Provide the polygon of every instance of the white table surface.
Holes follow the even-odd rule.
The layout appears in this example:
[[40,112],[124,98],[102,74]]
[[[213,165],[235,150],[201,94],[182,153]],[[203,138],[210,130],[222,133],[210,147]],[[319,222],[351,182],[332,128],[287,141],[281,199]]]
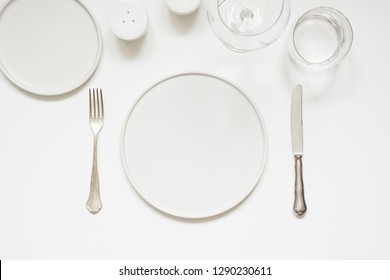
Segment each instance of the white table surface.
[[[104,41],[103,57],[97,72],[86,85],[66,97],[54,99],[37,98],[21,91],[0,74],[0,259],[295,259],[390,259],[390,96],[388,75],[390,62],[389,1],[292,0],[292,13],[288,29],[297,17],[309,9],[318,6],[331,6],[345,13],[353,25],[354,43],[350,53],[339,66],[324,73],[308,75],[300,71],[289,61],[286,50],[287,31],[277,42],[265,49],[247,54],[234,53],[221,44],[208,25],[204,1],[196,14],[184,17],[172,15],[162,0],[140,0],[148,11],[150,23],[146,36],[137,42],[129,43],[118,40],[111,32],[108,25],[108,14],[115,1],[99,1],[85,0],[99,21]],[[253,98],[260,109],[268,130],[269,149],[267,165],[259,184],[251,195],[236,208],[221,216],[197,221],[174,218],[156,210],[145,202],[130,185],[123,169],[120,154],[120,134],[124,118],[136,97],[151,84],[172,73],[195,71],[214,73],[239,85]],[[305,218],[297,219],[292,212],[294,172],[290,138],[290,106],[291,90],[296,83],[302,83],[304,88],[304,131],[305,137],[304,174],[308,212]],[[90,86],[104,89],[106,116],[99,147],[99,162],[103,211],[93,217],[86,209],[92,160],[92,136],[88,121],[88,101],[87,90]]]

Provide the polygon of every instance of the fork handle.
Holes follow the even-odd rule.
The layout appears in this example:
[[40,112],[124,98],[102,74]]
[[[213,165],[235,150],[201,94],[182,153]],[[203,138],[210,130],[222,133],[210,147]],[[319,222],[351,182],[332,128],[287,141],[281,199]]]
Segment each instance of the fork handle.
[[93,214],[97,213],[101,210],[102,206],[100,195],[99,176],[98,177],[97,155],[97,151],[98,137],[96,134],[94,137],[93,159],[93,164],[91,177],[90,188],[90,192],[88,200],[86,206],[89,211]]
[[295,161],[295,193],[294,210],[295,214],[299,217],[303,217],[307,209],[304,194],[303,172],[302,161],[302,156],[296,156],[294,157]]

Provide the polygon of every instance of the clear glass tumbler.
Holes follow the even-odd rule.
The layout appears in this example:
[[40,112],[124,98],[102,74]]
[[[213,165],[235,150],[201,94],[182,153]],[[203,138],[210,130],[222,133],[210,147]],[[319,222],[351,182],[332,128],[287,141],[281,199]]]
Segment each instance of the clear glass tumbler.
[[242,52],[247,52],[263,48],[274,42],[284,31],[288,22],[290,14],[290,0],[209,0],[208,9],[208,18],[211,27],[219,39],[229,48],[235,51]]
[[308,11],[299,18],[289,34],[288,47],[291,58],[299,65],[308,70],[317,71],[326,69],[335,65],[341,61],[347,54],[351,47],[353,39],[353,33],[351,25],[347,18],[339,11],[333,8],[327,7],[319,7]]

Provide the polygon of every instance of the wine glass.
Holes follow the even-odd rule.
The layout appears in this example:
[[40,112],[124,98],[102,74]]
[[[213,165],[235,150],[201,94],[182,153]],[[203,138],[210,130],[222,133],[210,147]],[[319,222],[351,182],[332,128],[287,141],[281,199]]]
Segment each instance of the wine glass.
[[290,0],[210,0],[208,7],[208,18],[211,27],[219,39],[229,48],[235,51],[242,52],[247,52],[263,48],[274,42],[284,31],[288,22],[290,14]]

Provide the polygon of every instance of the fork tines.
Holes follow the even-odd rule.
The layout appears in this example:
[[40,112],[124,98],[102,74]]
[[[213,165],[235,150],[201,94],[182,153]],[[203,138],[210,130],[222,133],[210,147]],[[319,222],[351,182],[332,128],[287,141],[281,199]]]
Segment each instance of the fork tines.
[[104,109],[103,102],[102,89],[89,89],[89,111],[90,115],[89,115],[91,119],[103,119],[104,117]]

